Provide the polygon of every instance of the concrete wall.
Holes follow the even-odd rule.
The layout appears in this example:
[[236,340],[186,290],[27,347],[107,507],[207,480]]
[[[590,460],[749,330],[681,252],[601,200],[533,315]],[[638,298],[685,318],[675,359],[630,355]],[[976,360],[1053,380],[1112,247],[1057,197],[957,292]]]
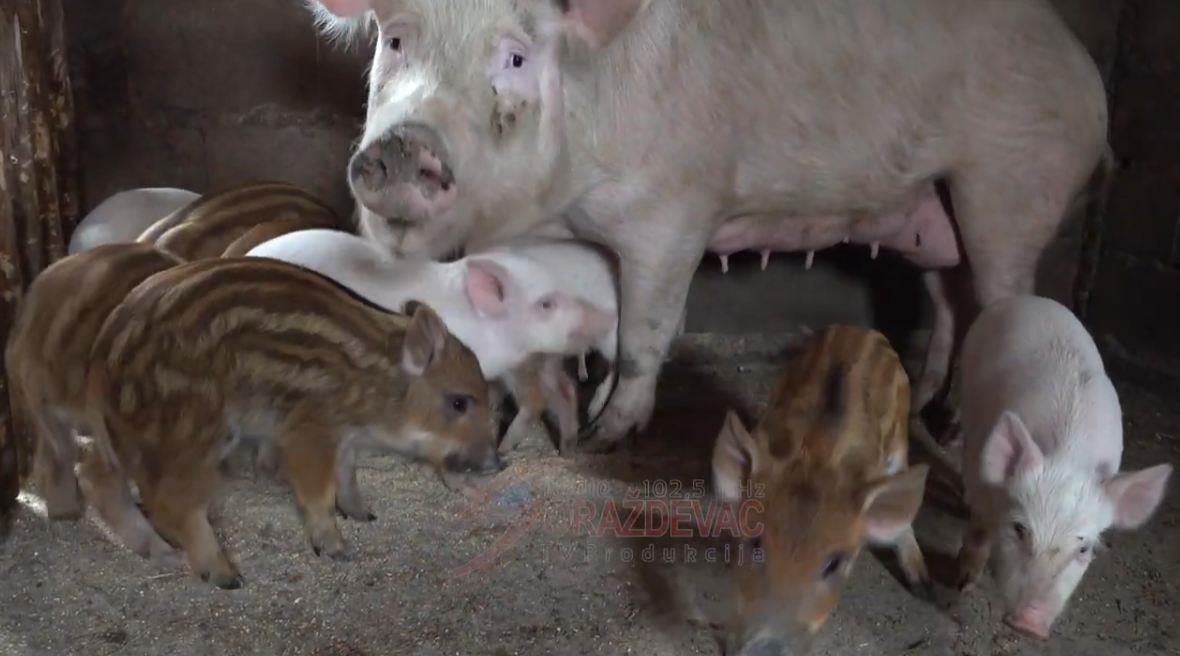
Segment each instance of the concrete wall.
[[178,186],[204,192],[256,179],[278,179],[304,185],[342,209],[350,207],[343,173],[351,141],[359,134],[364,104],[364,57],[327,46],[317,35],[300,0],[150,0],[65,0],[81,143],[84,203],[90,207],[116,190],[140,186]]
[[[346,53],[325,44],[315,33],[300,0],[152,0],[65,0],[81,138],[84,206],[92,206],[110,193],[127,187],[161,185],[208,191],[254,179],[281,179],[304,185],[344,211],[350,206],[343,174],[349,147],[359,133],[363,113],[365,52]],[[1175,0],[1054,0],[1064,16],[1093,54],[1115,90],[1114,144],[1123,162],[1106,222],[1091,226],[1091,237],[1101,237],[1102,250],[1081,267],[1083,293],[1093,287],[1091,315],[1099,330],[1130,353],[1180,353],[1153,329],[1160,304],[1145,299],[1179,299],[1177,216],[1180,205],[1180,104],[1180,23]],[[704,332],[768,332],[837,321],[882,324],[899,336],[915,327],[923,296],[912,268],[886,257],[870,263],[865,248],[846,247],[820,253],[814,270],[804,274],[801,256],[776,256],[768,272],[760,273],[756,257],[735,258],[730,276],[722,278],[715,258],[704,262],[689,302],[688,330]],[[1087,233],[1081,216],[1074,216],[1043,257],[1039,290],[1062,300],[1073,299]],[[1158,294],[1150,297],[1120,291],[1128,285]],[[1174,301],[1170,334],[1175,336],[1180,313]]]

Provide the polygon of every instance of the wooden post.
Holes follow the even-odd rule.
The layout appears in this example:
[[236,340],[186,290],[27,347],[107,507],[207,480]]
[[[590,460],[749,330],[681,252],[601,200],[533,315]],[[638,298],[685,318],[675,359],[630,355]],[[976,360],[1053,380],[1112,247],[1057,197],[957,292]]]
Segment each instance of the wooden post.
[[[18,305],[29,282],[50,263],[66,254],[66,239],[76,219],[78,205],[76,140],[65,44],[64,23],[60,0],[7,0],[0,4],[0,343],[6,343]],[[28,431],[14,415],[4,365],[0,361],[0,537],[24,477],[28,475],[33,446]]]

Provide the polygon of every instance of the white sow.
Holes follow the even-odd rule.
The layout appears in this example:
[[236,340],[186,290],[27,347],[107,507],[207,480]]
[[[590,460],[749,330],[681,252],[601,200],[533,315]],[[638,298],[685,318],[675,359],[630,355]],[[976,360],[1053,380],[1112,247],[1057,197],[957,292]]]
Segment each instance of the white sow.
[[1054,623],[1093,559],[1100,534],[1108,528],[1133,529],[1143,525],[1161,502],[1172,467],[1166,463],[1135,472],[1119,472],[1123,441],[1120,403],[1091,337],[1068,309],[1052,300],[1023,295],[994,304],[984,311],[971,327],[965,341],[962,364],[962,414],[965,442],[963,475],[972,520],[958,560],[963,588],[976,580],[990,559],[1007,608],[1005,621],[1020,633],[1045,639]]

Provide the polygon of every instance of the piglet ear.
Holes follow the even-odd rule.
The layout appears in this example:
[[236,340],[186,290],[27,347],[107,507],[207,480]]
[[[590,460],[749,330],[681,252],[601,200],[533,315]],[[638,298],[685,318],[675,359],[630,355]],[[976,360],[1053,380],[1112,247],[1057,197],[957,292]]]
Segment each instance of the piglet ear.
[[716,440],[712,461],[714,484],[717,496],[721,501],[737,501],[741,499],[743,483],[749,480],[754,467],[757,450],[756,442],[735,412],[731,410],[726,415],[724,424]]
[[415,304],[413,314],[402,343],[402,368],[408,374],[415,377],[422,376],[441,355],[446,343],[448,332],[443,322],[430,307],[420,304]]
[[900,473],[873,484],[864,492],[864,516],[867,536],[870,541],[878,544],[894,542],[913,521],[919,510],[924,496],[928,465],[916,465]]
[[643,0],[555,0],[563,12],[567,32],[593,49],[601,48],[609,44],[628,24],[643,4]]
[[1141,471],[1121,473],[1113,477],[1104,484],[1106,492],[1113,502],[1115,507],[1114,527],[1122,529],[1134,529],[1145,523],[1155,511],[1162,499],[1173,467],[1168,464],[1161,464]]
[[499,265],[490,261],[482,260],[468,260],[467,265],[467,274],[465,284],[467,296],[474,308],[482,315],[486,317],[502,317],[507,311],[506,303],[508,283],[510,275],[506,269]]
[[1019,473],[1040,467],[1043,462],[1043,455],[1020,418],[1012,411],[1004,411],[984,444],[980,466],[982,481],[992,485],[1001,485]]
[[356,17],[370,10],[371,8],[371,0],[312,0],[317,4],[328,12],[337,17],[344,18],[351,18]]

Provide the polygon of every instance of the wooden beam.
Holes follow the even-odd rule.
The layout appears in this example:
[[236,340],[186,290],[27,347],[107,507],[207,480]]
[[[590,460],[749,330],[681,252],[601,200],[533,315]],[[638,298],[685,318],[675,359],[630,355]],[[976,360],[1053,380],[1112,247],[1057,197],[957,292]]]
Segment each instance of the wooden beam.
[[[60,0],[11,0],[0,4],[0,341],[5,344],[26,286],[43,268],[66,253],[66,239],[76,220],[78,206],[76,137],[74,131],[73,104],[66,61],[64,22]],[[31,437],[12,406],[4,365],[0,362],[0,536],[23,480],[28,476],[33,446]]]

